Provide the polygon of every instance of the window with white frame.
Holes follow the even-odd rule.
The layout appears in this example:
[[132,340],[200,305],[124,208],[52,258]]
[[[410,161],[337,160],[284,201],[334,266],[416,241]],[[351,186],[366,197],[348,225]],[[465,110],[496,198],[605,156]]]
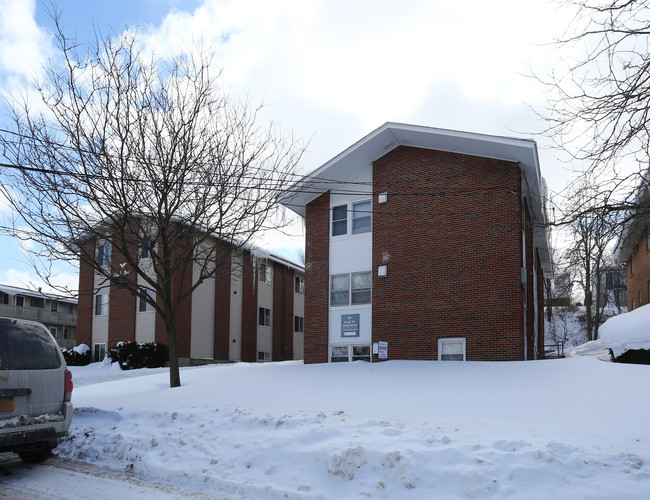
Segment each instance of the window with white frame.
[[24,307],[24,301],[25,297],[17,295],[15,299],[16,305],[16,307]]
[[349,361],[349,348],[346,344],[345,346],[332,346],[331,351],[330,362],[334,363],[335,362],[345,362]]
[[331,346],[330,362],[334,363],[337,362],[362,361],[371,362],[371,345],[339,345],[337,346]]
[[371,293],[372,275],[370,271],[365,271],[346,274],[332,275],[331,280],[330,305],[334,306],[371,304]]
[[51,301],[50,306],[51,313],[52,312],[58,312],[59,308],[59,303],[56,301]]
[[95,297],[95,315],[100,316],[107,315],[108,311],[108,296],[103,294],[97,294]]
[[304,333],[304,317],[296,316],[294,316],[294,332],[299,333]]
[[262,262],[259,266],[259,281],[268,283],[272,283],[272,265],[267,262]]
[[347,204],[343,205],[336,206],[332,208],[332,236],[347,235],[347,222],[348,208]]
[[155,252],[157,239],[157,235],[147,234],[143,234],[141,238],[141,246],[140,257],[143,259],[151,258],[153,252]]
[[139,306],[139,312],[151,312],[155,310],[153,305],[155,301],[155,292],[150,290],[146,290],[147,298],[140,297]]
[[634,310],[636,307],[636,303],[634,297],[632,300],[631,310]]
[[356,234],[371,231],[371,201],[362,201],[364,202],[352,203],[352,234]]
[[98,264],[101,266],[110,265],[110,255],[111,245],[107,243],[108,244],[102,244],[98,246],[97,257]]
[[55,338],[57,338],[58,330],[58,328],[56,327],[51,327],[49,328],[51,335]]
[[258,351],[258,361],[268,361],[272,358],[271,357],[269,352]]
[[93,361],[97,362],[99,361],[103,361],[106,355],[106,343],[97,343],[92,347],[94,347],[93,352]]
[[438,359],[441,361],[466,361],[466,342],[465,338],[443,338],[438,340]]
[[30,307],[43,309],[45,306],[45,302],[44,298],[40,297],[31,297],[30,300]]
[[263,326],[270,327],[271,325],[271,310],[267,308],[261,307],[259,307],[259,315],[258,322],[259,326]]
[[296,276],[295,279],[295,293],[302,294],[304,294],[304,290],[305,284],[304,278]]

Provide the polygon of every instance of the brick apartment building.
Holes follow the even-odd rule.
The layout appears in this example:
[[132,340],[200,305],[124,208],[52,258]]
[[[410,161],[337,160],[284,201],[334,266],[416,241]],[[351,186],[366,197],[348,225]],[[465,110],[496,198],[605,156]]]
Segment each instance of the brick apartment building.
[[[258,250],[236,251],[227,249],[227,260],[215,277],[205,280],[182,305],[177,319],[178,352],[181,365],[209,362],[245,361],[249,362],[303,359],[304,297],[304,268],[281,257]],[[159,314],[154,311],[152,306],[126,290],[113,285],[106,286],[104,278],[82,259],[80,267],[77,341],[91,346],[94,361],[103,359],[105,352],[121,341],[152,342],[166,343],[165,326]],[[114,269],[119,269],[119,258],[108,243],[96,244],[96,259],[103,259]]]
[[546,229],[545,189],[534,141],[391,123],[385,124],[305,177],[282,195],[281,202],[306,219],[305,363],[389,359],[436,360],[534,360],[543,349],[543,278],[549,275],[552,266]]
[[[614,253],[614,259],[626,266],[627,297],[628,312],[650,303],[650,214],[640,214],[629,222],[624,229],[617,243]],[[638,202],[650,200],[650,195],[647,188],[648,183],[647,179],[650,174],[646,174],[645,180],[639,190]]]

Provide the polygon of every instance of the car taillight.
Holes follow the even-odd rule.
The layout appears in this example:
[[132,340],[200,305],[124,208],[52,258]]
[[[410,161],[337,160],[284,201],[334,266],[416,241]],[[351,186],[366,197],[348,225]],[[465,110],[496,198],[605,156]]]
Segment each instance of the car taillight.
[[67,369],[66,368],[65,375],[65,401],[70,403],[73,389],[72,373]]

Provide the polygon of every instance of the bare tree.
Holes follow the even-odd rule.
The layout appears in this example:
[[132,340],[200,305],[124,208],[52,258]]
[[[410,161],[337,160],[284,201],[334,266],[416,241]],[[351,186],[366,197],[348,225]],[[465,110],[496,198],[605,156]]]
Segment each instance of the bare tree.
[[[10,200],[15,213],[15,226],[27,226],[41,258],[87,263],[107,286],[118,286],[149,302],[163,320],[170,354],[170,387],[180,386],[177,339],[180,306],[205,279],[213,277],[224,263],[225,247],[236,250],[249,246],[257,233],[276,224],[276,192],[287,185],[304,148],[292,138],[285,139],[274,125],[258,125],[258,108],[229,98],[220,84],[220,74],[214,74],[212,53],[197,47],[190,53],[161,58],[148,51],[133,32],[113,37],[98,36],[85,52],[64,34],[55,15],[60,62],[50,62],[43,80],[34,84],[39,106],[29,99],[14,97],[7,106],[13,128],[0,133],[0,145],[6,161],[0,169],[2,193]],[[48,281],[47,268],[37,270]],[[80,290],[79,294],[90,294],[94,290]]]
[[569,226],[572,240],[565,257],[572,274],[573,282],[584,293],[584,303],[586,310],[586,325],[587,341],[598,339],[599,324],[604,320],[603,314],[608,302],[602,292],[605,288],[604,284],[606,270],[609,269],[611,248],[619,222],[616,212],[604,210],[595,202],[596,196],[593,192],[595,188],[590,185],[580,185],[572,195],[573,205],[568,208],[574,214],[581,212],[573,220]]

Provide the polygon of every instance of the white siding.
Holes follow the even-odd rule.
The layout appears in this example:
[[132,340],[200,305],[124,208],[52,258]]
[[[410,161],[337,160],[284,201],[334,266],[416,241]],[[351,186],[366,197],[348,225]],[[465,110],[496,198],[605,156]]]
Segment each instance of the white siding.
[[236,255],[234,252],[232,256],[231,275],[230,315],[230,328],[229,361],[241,361],[242,314],[243,283],[242,274],[242,270],[243,260],[241,255]]
[[[213,359],[214,355],[214,321],[215,299],[215,278],[209,278],[202,282],[192,294],[191,336],[190,357],[198,359]],[[193,283],[196,283],[200,270],[200,264],[194,263],[194,270]]]
[[[304,359],[304,333],[296,333],[294,330],[293,339],[293,344],[294,360]],[[295,293],[295,281],[294,283],[294,302],[293,306],[294,314],[294,322],[295,320],[295,316],[299,316],[304,318],[304,294]],[[305,276],[296,272],[294,276],[303,278]]]
[[99,293],[109,297],[109,287],[104,285],[106,279],[95,272],[93,287],[94,289],[92,305],[92,344],[108,342],[108,319],[111,312],[110,309],[110,301],[108,305],[108,315],[95,315],[95,296]]
[[[358,234],[349,234],[351,226],[351,213],[348,213],[348,235],[342,235],[330,238],[329,275],[357,272],[371,271],[374,277],[377,271],[372,268],[372,231]],[[329,307],[329,344],[369,343],[372,339],[372,304],[365,305]],[[348,314],[359,314],[360,337],[341,337],[341,318]],[[358,201],[372,200],[371,187],[366,186],[361,189],[368,191],[368,195],[358,194],[353,196],[335,194],[331,196],[331,207]],[[372,183],[372,169],[370,165],[368,168],[361,169],[363,173],[358,180]],[[331,221],[329,229],[331,236]]]
[[[156,315],[155,311],[147,311],[141,312],[139,311],[140,299],[136,297],[135,330],[135,341],[141,343],[155,342],[155,321]],[[144,278],[138,275],[138,284],[140,285],[144,284]],[[150,275],[154,274],[152,270],[149,274]]]
[[[258,309],[256,313],[258,316],[259,307],[263,307],[271,310],[271,327],[260,326],[258,320],[257,335],[257,347],[256,352],[269,352],[269,360],[272,360],[272,330],[275,319],[276,320],[273,308],[273,281],[270,283],[259,281],[259,271],[256,276],[258,288]],[[272,266],[273,264],[269,260],[268,265]],[[276,279],[274,275],[272,279]]]

